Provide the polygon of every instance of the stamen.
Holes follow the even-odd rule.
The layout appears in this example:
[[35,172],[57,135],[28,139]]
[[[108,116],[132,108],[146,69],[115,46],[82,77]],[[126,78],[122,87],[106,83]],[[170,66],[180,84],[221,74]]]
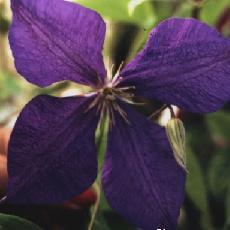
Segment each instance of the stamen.
[[118,98],[121,101],[131,104],[133,104],[142,105],[146,103],[140,103],[136,102],[133,100],[134,96],[134,94],[131,90],[135,89],[135,86],[131,86],[117,87],[116,89],[116,86],[122,78],[119,74],[123,66],[123,62],[122,62],[113,78],[112,77],[112,73],[114,68],[113,64],[108,74],[108,76],[107,81],[103,88],[98,89],[93,93],[98,95],[95,98],[88,107],[86,111],[86,112],[96,106],[97,113],[100,113],[99,123],[100,121],[100,124],[107,114],[109,115],[110,123],[110,128],[115,125],[115,110],[129,125],[130,123],[126,113],[117,102]]
[[130,121],[128,119],[127,114],[116,102],[112,104],[113,108],[119,113],[128,124],[130,124]]
[[97,114],[102,108],[102,106],[103,102],[99,102],[97,108]]
[[110,129],[115,125],[115,117],[114,112],[112,106],[109,106],[109,115],[110,121],[109,119]]
[[118,90],[124,91],[132,89],[135,89],[135,86],[129,86],[125,87],[121,87],[115,88]]
[[112,64],[109,70],[108,75],[108,79],[109,81],[107,82],[111,82],[113,77],[114,64]]
[[0,204],[6,203],[5,202],[7,198],[7,196],[5,196],[0,199]]
[[102,104],[101,108],[102,106],[99,120],[100,125],[103,120],[105,116],[108,111],[108,107],[106,105],[106,101],[102,101]]
[[126,112],[120,107],[116,101],[105,100],[106,99],[99,101],[98,102],[98,106],[97,111],[99,112],[100,110],[100,114],[99,123],[100,121],[100,124],[105,117],[107,113],[109,115],[110,129],[114,126],[115,126],[115,111],[120,114],[125,121],[125,123],[126,121],[129,125],[130,123],[127,116]]
[[98,97],[94,97],[96,98],[93,100],[85,111],[85,113],[89,111],[91,109],[98,104],[100,97],[100,95],[96,96]]
[[112,80],[112,85],[114,85],[119,78],[119,74],[121,69],[122,69],[124,62],[125,61],[122,61],[118,68],[118,69],[115,74],[113,79]]
[[131,99],[124,98],[120,97],[118,97],[120,100],[132,105],[139,105],[142,106],[147,104],[143,102],[136,102]]

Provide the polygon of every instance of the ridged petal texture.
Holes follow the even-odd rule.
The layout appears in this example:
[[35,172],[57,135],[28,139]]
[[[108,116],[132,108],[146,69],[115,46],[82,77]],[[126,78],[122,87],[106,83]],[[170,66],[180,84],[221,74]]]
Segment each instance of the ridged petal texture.
[[99,86],[104,80],[106,73],[103,62],[103,58],[101,53],[103,45],[105,33],[105,24],[101,17],[96,12],[73,3],[61,0],[11,0],[11,6],[13,14],[13,21],[10,28],[9,37],[10,44],[15,60],[17,71],[30,82],[43,87],[62,80],[70,80],[79,83],[92,86]]
[[144,49],[138,54],[136,58],[127,65],[121,73],[121,75],[124,79],[121,85],[134,85],[136,88],[136,94],[142,96],[159,100],[166,103],[176,105],[191,112],[201,113],[212,112],[217,110],[230,100],[230,40],[223,37],[216,30],[197,20],[193,19],[172,18],[164,21],[157,26],[151,33],[148,41]]
[[48,96],[37,96],[25,106],[18,118],[10,139],[9,146],[8,165],[9,181],[7,195],[8,202],[13,203],[21,203],[25,204],[30,203],[58,203],[71,198],[87,189],[94,181],[97,175],[97,159],[95,143],[95,131],[98,120],[96,112],[91,110],[87,112],[87,108],[92,101],[92,98],[77,97],[59,98]]
[[123,108],[128,114],[129,124],[117,113],[115,119],[116,123],[109,135],[109,140],[107,154],[105,160],[102,179],[103,183],[103,188],[107,199],[111,207],[131,223],[145,230],[152,230],[157,228],[175,230],[180,208],[182,204],[184,195],[185,176],[185,172],[177,163],[174,157],[169,143],[166,136],[165,130],[135,111],[124,104]]

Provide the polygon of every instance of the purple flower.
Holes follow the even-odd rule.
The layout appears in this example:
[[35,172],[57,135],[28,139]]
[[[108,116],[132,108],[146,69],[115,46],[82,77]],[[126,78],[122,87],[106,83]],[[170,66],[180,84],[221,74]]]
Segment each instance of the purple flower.
[[17,203],[57,203],[72,197],[88,188],[94,181],[97,175],[97,156],[95,144],[95,130],[100,119],[109,111],[110,119],[113,125],[109,133],[108,147],[103,168],[102,183],[107,200],[113,209],[132,223],[144,229],[149,230],[160,228],[175,230],[180,207],[183,201],[185,178],[185,172],[176,162],[164,130],[131,107],[128,102],[134,102],[134,95],[159,100],[167,104],[173,104],[188,111],[199,113],[216,111],[230,99],[230,41],[224,38],[215,30],[197,20],[176,18],[167,20],[158,25],[151,33],[146,46],[113,80],[109,80],[103,63],[102,50],[105,33],[105,24],[99,14],[79,5],[59,0],[11,0],[13,15],[13,22],[10,30],[9,39],[18,72],[30,82],[43,87],[62,80],[68,80],[93,87],[93,93],[76,97],[60,98],[42,95],[36,97],[27,104],[19,116],[11,136],[9,147],[9,159],[8,163],[9,181],[7,196],[8,202]]

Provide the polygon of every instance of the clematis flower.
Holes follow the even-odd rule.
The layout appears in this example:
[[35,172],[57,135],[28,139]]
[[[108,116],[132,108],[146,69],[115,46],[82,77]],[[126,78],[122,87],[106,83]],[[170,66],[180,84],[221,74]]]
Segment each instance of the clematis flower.
[[180,207],[183,201],[185,178],[185,172],[176,162],[164,129],[133,109],[130,105],[138,96],[159,100],[167,104],[172,104],[191,112],[204,113],[216,111],[230,99],[230,41],[220,35],[217,31],[194,19],[173,18],[162,22],[152,31],[144,49],[112,79],[108,77],[103,62],[102,51],[105,33],[105,24],[100,16],[95,12],[76,4],[59,0],[11,0],[13,19],[9,35],[10,44],[15,60],[16,70],[30,82],[43,88],[55,82],[67,80],[90,86],[93,92],[81,96],[61,98],[43,95],[36,97],[25,106],[17,120],[10,139],[8,164],[9,180],[7,200],[12,203],[56,203],[70,198],[88,188],[94,181],[97,175],[97,156],[95,144],[95,131],[99,121],[108,113],[112,124],[109,132],[107,153],[103,164],[102,183],[104,192],[110,206],[118,213],[134,225],[147,230],[161,228],[175,230]]

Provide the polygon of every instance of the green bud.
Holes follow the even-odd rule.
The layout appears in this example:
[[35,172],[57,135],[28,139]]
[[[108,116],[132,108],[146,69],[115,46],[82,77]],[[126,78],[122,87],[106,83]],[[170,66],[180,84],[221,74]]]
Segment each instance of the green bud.
[[173,119],[170,119],[166,126],[166,132],[167,136],[172,148],[174,155],[175,158],[178,164],[186,171],[186,161],[185,142],[185,129],[182,121],[181,120],[176,118],[171,118]]

